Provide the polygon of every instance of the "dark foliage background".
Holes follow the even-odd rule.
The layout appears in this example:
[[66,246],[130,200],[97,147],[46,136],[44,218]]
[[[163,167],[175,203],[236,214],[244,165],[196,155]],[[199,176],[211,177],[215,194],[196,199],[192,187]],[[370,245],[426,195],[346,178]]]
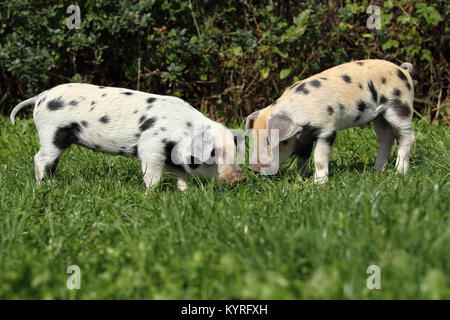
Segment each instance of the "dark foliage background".
[[[19,0],[2,2],[0,12],[0,112],[6,115],[16,103],[57,84],[68,82],[82,82],[123,87],[156,93],[180,96],[213,118],[227,122],[244,116],[271,103],[293,82],[333,66],[356,59],[381,58],[397,63],[412,61],[416,71],[416,115],[435,123],[441,121],[448,123],[449,105],[449,72],[448,60],[450,32],[448,21],[450,6],[448,1],[393,0],[387,1],[251,1],[239,0],[217,1],[200,0],[146,1],[51,1]],[[68,30],[66,21],[70,14],[65,11],[70,4],[78,4],[81,9],[81,29]],[[367,29],[366,22],[369,16],[365,9],[372,4],[381,6],[381,29]]]

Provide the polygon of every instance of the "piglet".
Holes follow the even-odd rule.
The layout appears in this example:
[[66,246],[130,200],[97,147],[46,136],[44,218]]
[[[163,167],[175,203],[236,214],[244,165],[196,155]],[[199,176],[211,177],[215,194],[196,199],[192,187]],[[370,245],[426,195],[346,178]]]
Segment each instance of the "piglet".
[[[315,171],[315,182],[322,183],[327,181],[329,156],[338,131],[356,126],[365,127],[372,121],[379,143],[379,148],[374,167],[381,171],[385,168],[395,138],[398,143],[398,154],[395,166],[400,173],[407,173],[410,153],[415,139],[412,122],[414,93],[414,83],[411,77],[413,65],[407,62],[399,66],[387,61],[374,59],[349,62],[324,71],[294,84],[284,92],[279,99],[264,109],[256,111],[247,117],[246,131],[254,130],[253,141],[254,148],[249,169],[263,173],[275,162],[283,163],[292,155],[296,155],[298,170],[303,174],[315,143],[314,157]],[[278,157],[271,156],[276,147],[278,152]],[[271,139],[275,130],[278,135],[276,139]]]
[[57,86],[18,104],[12,111],[10,118],[13,124],[18,111],[28,105],[35,104],[33,116],[40,142],[40,149],[34,158],[36,180],[39,185],[43,178],[54,173],[61,155],[71,144],[77,144],[93,150],[113,154],[138,157],[141,161],[143,175],[147,190],[159,182],[165,167],[178,177],[177,185],[180,190],[185,190],[187,186],[185,180],[189,173],[209,177],[217,177],[221,181],[228,181],[231,185],[245,178],[237,162],[237,133],[206,117],[180,98],[146,93],[134,90],[77,83],[70,83]]

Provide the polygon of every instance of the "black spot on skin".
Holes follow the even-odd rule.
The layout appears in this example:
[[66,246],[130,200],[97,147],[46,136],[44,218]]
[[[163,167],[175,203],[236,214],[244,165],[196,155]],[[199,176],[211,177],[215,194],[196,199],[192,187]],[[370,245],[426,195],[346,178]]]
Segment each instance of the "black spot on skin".
[[166,143],[167,140],[165,138],[161,140],[163,142],[161,143]]
[[106,114],[104,117],[103,115],[100,119],[99,117],[99,122],[104,123],[102,124],[107,124],[110,120],[108,116]]
[[401,69],[397,69],[397,74],[400,79],[404,81],[407,81],[407,78],[403,71]]
[[108,94],[105,93],[101,95],[103,96],[101,97],[104,97]]
[[339,102],[339,106],[340,110],[344,110],[344,105],[340,103]]
[[311,81],[308,83],[312,86],[317,88],[321,86],[321,84],[319,80],[315,79]]
[[133,112],[134,114],[138,113],[138,110],[136,110]]
[[323,80],[329,80],[327,78],[323,77],[319,78]]
[[306,84],[305,83],[301,83],[295,90],[296,93],[301,93],[305,94],[305,95],[309,93],[309,91],[305,88]]
[[146,116],[144,115],[142,116],[141,116],[139,120],[139,124],[140,124],[146,120]]
[[320,131],[318,127],[311,125],[308,123],[304,125],[302,125],[302,130],[299,134],[297,138],[298,141],[303,143],[310,142],[314,142],[316,139]]
[[332,106],[328,106],[327,109],[327,113],[331,116],[334,112],[334,108],[333,110]]
[[399,99],[395,99],[390,101],[393,108],[396,112],[399,117],[403,117],[406,118],[410,117],[411,113],[411,110],[408,105],[404,103]]
[[307,160],[311,155],[313,147],[313,142],[309,143],[310,142],[305,142],[301,143],[298,143],[297,149],[296,149],[295,153],[300,159]]
[[36,107],[42,104],[43,104],[46,99],[46,97],[43,97],[38,103],[36,106]]
[[386,79],[387,78],[383,77],[382,76],[381,81],[384,85],[386,83]]
[[363,89],[363,87],[361,83],[358,84],[358,85],[360,89]]
[[376,103],[377,103],[378,99],[378,95],[377,90],[376,90],[372,81],[371,79],[368,83],[368,86],[372,96],[373,101]]
[[132,149],[132,156],[138,156],[138,146],[136,145],[134,145]]
[[234,136],[233,139],[235,145],[237,148],[238,138],[237,136],[236,136]]
[[69,105],[73,106],[77,106],[78,105],[78,101],[74,100],[71,100],[69,103]]
[[46,165],[45,168],[45,172],[47,176],[54,176],[58,163],[60,158],[58,157],[51,163]]
[[141,124],[140,128],[141,132],[142,132],[152,127],[156,121],[156,117],[151,117],[153,118],[150,118],[146,120]]
[[91,106],[95,105],[97,103],[95,101],[91,101]]
[[308,122],[307,124],[303,125],[300,133],[296,136],[297,144],[296,150],[294,151],[299,158],[306,159],[310,157],[312,150],[314,141],[316,140],[320,130],[318,127],[310,125]]
[[101,146],[97,144],[95,145],[94,146],[95,150],[100,150],[101,148]]
[[63,108],[64,107],[64,103],[61,97],[58,98],[50,100],[47,104],[47,107],[49,111],[55,111]]
[[186,122],[187,127],[191,128],[192,127],[192,123],[188,121],[189,122]]
[[409,91],[410,89],[411,91],[411,87],[410,83],[409,83],[407,78],[403,71],[401,69],[397,69],[397,74],[400,79],[404,81]]
[[363,62],[357,62],[355,63],[361,66],[365,65],[364,64]]
[[176,143],[172,141],[168,141],[170,142],[165,143],[164,150],[165,160],[165,164],[170,167],[181,171],[185,171],[183,167],[180,165],[173,162],[171,157],[172,151],[175,148],[176,144]]
[[82,126],[86,128],[89,126],[88,122],[83,120],[84,121],[81,121]]
[[149,105],[145,108],[148,110],[152,108],[154,106],[150,105]]
[[141,135],[140,133],[136,133],[135,136],[135,137],[139,139]]
[[381,95],[380,102],[380,104],[385,104],[387,102],[387,98],[383,95]]
[[364,111],[367,107],[366,103],[364,101],[360,101],[357,103],[357,107],[358,111],[363,112],[364,112]]
[[127,96],[132,95],[135,93],[131,92],[121,92],[121,94],[125,95],[129,95]]
[[151,104],[152,103],[157,100],[156,99],[156,98],[151,97],[147,99],[147,103]]
[[81,128],[79,124],[74,122],[69,125],[63,127],[59,127],[56,131],[53,142],[56,147],[62,150],[66,149],[67,148],[74,143],[78,143],[78,137],[81,130]]
[[355,117],[354,122],[356,122],[360,120],[361,119],[361,115],[359,115]]
[[199,159],[193,156],[191,156],[190,159],[189,167],[192,169],[195,169],[199,167],[200,166]]
[[90,111],[93,111],[95,108],[95,106],[92,106],[90,109]]
[[46,99],[46,97],[43,97],[40,101],[37,106],[41,104],[43,104]]
[[325,138],[325,141],[330,145],[328,146],[332,146],[336,138],[336,131],[333,131],[333,133],[329,135],[329,136]]
[[161,127],[160,130],[164,132],[165,130],[166,132],[166,128],[165,127]]
[[398,89],[394,89],[393,91],[393,95],[397,97],[400,97],[401,95],[401,91]]
[[97,87],[100,89],[104,89],[106,87],[102,86]]
[[351,83],[351,78],[347,75],[343,75],[341,76],[344,81],[348,83]]

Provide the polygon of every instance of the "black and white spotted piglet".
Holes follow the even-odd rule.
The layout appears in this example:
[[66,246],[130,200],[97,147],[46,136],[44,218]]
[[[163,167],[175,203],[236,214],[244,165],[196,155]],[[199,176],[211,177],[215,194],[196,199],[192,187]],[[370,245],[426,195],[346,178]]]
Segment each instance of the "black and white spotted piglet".
[[220,124],[209,119],[186,102],[176,97],[157,95],[120,88],[98,86],[86,84],[71,83],[59,85],[21,103],[14,108],[11,114],[11,120],[13,124],[17,112],[25,106],[35,104],[34,119],[40,142],[40,149],[34,159],[37,184],[45,177],[54,172],[63,151],[73,144],[78,144],[97,151],[128,156],[140,157],[145,185],[148,189],[158,183],[165,167],[179,178],[177,184],[183,191],[186,187],[184,180],[188,174],[196,174],[216,178],[233,183],[245,179],[236,161],[236,134]]
[[[376,170],[384,170],[395,138],[398,143],[398,156],[396,162],[397,171],[405,174],[408,169],[408,160],[415,138],[412,125],[414,90],[412,77],[413,67],[409,62],[399,66],[384,60],[363,60],[343,64],[324,71],[296,83],[286,90],[278,100],[267,107],[248,116],[245,130],[255,129],[254,144],[256,149],[252,153],[251,169],[263,173],[275,160],[262,150],[261,142],[266,144],[268,151],[279,145],[279,164],[285,161],[292,155],[296,155],[299,172],[303,173],[313,149],[313,144],[317,141],[314,152],[315,174],[315,181],[319,183],[327,181],[329,157],[337,132],[353,126],[365,127],[371,121],[379,141],[379,148],[375,163]],[[270,132],[279,129],[279,141],[270,141]]]

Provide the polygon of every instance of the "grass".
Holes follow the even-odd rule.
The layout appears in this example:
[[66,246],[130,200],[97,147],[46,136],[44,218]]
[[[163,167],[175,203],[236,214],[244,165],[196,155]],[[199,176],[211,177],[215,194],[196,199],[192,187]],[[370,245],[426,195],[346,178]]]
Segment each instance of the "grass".
[[[294,299],[312,298],[353,299],[422,299],[450,298],[449,150],[450,134],[448,128],[427,126],[424,122],[415,121],[416,140],[408,176],[395,174],[392,155],[389,168],[381,175],[372,170],[377,144],[373,130],[350,129],[339,134],[332,154],[330,182],[325,185],[314,185],[310,179],[303,180],[296,175],[294,165],[274,177],[261,177],[247,171],[248,180],[233,189],[216,183],[193,179],[187,192],[178,192],[167,177],[154,193],[146,197],[138,160],[96,153],[74,145],[63,155],[54,182],[35,187],[33,157],[38,149],[37,135],[32,120],[18,120],[14,128],[5,117],[0,120],[0,299],[34,298],[43,299],[101,298],[174,299]],[[78,265],[81,270],[81,290],[68,290],[66,285],[68,265]],[[381,290],[369,290],[366,285],[368,265],[378,265],[381,269]]]

